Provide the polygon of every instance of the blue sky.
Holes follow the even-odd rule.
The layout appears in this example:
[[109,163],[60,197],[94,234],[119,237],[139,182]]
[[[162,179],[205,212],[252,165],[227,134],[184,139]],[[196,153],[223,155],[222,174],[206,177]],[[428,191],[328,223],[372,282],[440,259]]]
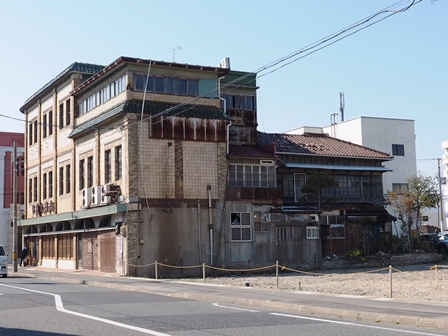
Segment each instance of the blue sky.
[[[107,65],[120,56],[127,56],[172,61],[175,47],[175,62],[215,66],[225,57],[229,57],[233,70],[253,71],[309,45],[391,5],[398,4],[401,9],[412,1],[382,0],[238,1],[174,0],[170,1],[142,0],[125,1],[97,0],[62,1],[58,0],[1,0],[0,5],[0,61],[3,77],[0,83],[1,100],[0,115],[23,119],[19,110],[25,100],[74,61]],[[339,91],[345,94],[345,120],[361,116],[398,118],[415,120],[418,167],[424,174],[437,174],[437,160],[430,160],[442,156],[441,142],[447,140],[448,78],[448,1],[423,0],[406,11],[390,17],[326,48],[259,79],[258,106],[259,130],[267,132],[281,132],[302,126],[327,126],[330,122],[330,114],[339,112]],[[0,131],[24,132],[24,123],[1,116]]]

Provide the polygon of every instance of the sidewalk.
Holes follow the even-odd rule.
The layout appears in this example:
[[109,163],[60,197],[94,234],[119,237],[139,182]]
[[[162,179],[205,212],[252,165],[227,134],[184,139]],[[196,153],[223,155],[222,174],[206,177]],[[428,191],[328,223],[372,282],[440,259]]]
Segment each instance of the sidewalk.
[[86,270],[74,270],[52,269],[37,267],[19,267],[17,273],[12,272],[10,267],[8,277],[30,277],[44,280],[103,287],[122,290],[134,291],[194,300],[225,304],[231,304],[255,308],[279,311],[294,314],[302,314],[333,318],[414,326],[448,331],[448,303],[409,302],[389,299],[385,299],[316,293],[267,289],[257,289],[249,287],[238,287],[197,283],[189,283],[173,280],[158,280],[146,278],[123,277],[115,274]]

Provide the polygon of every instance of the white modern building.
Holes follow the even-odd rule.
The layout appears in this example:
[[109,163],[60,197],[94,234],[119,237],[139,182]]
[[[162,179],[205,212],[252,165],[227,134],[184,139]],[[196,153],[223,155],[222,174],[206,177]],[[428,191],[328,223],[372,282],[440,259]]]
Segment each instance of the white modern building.
[[443,231],[447,232],[448,228],[448,187],[446,183],[448,176],[448,141],[442,142],[443,155],[441,159],[440,170],[442,199],[441,209],[441,213],[443,226]]

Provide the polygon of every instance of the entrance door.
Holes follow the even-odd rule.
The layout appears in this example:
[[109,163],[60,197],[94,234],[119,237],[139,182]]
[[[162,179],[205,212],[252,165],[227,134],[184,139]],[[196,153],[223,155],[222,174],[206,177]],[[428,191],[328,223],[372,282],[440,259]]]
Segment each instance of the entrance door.
[[100,266],[100,271],[103,272],[115,273],[115,254],[116,256],[115,247],[115,232],[106,233],[102,234],[98,237],[99,242]]

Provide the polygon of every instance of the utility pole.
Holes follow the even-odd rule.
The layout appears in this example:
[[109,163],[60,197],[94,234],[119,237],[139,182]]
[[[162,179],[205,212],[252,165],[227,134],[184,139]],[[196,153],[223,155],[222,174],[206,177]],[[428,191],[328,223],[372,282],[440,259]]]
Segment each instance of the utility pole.
[[13,250],[12,254],[13,258],[13,271],[17,273],[17,248],[18,244],[17,215],[17,148],[15,140],[13,143]]
[[437,158],[438,164],[438,177],[439,187],[440,203],[440,207],[439,205],[440,211],[440,229],[442,233],[444,230],[444,222],[443,203],[442,186],[441,167],[441,158]]

